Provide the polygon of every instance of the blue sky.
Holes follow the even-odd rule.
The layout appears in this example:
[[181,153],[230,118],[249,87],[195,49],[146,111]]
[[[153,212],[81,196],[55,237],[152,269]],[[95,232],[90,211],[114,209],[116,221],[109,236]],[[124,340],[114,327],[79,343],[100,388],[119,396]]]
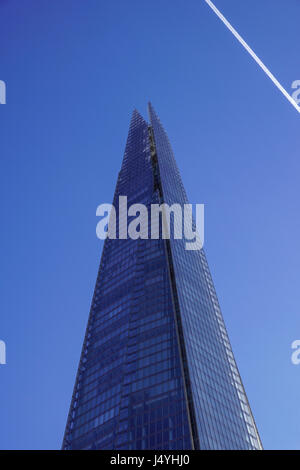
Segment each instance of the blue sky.
[[[291,342],[300,338],[299,294],[300,238],[299,209],[299,115],[209,8],[203,0],[127,0],[59,0],[29,0],[25,2],[0,0],[1,79],[7,84],[7,104],[0,106],[1,138],[1,167],[0,181],[2,228],[0,236],[1,262],[1,304],[0,337],[7,344],[7,365],[0,367],[0,449],[47,449],[60,448],[102,247],[95,234],[97,205],[111,201],[124,149],[131,112],[135,106],[145,116],[147,100],[151,100],[168,132],[190,201],[206,205],[205,245],[207,256],[237,361],[265,449],[300,449],[299,410],[300,367],[291,364]],[[232,23],[289,92],[293,81],[300,78],[299,61],[299,0],[215,0],[215,4]]]

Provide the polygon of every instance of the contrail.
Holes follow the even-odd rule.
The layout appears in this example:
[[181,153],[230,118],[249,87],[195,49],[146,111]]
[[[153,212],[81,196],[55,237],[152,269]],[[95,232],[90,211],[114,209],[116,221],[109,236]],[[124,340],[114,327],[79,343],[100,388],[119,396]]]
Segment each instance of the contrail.
[[264,64],[250,47],[233,27],[226,19],[222,14],[210,0],[205,0],[206,2],[221,20],[244,47],[267,75],[282,93],[300,114],[300,108],[292,97],[279,82],[274,76],[271,72]]

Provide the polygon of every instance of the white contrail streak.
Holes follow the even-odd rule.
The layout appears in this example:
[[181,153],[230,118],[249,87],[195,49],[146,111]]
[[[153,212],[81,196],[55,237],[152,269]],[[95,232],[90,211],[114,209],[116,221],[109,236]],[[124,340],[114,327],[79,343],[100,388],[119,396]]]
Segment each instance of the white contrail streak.
[[271,72],[264,64],[250,47],[233,27],[226,19],[210,0],[205,0],[206,2],[221,20],[244,47],[267,75],[277,87],[300,114],[300,108],[292,97],[279,82],[274,76]]

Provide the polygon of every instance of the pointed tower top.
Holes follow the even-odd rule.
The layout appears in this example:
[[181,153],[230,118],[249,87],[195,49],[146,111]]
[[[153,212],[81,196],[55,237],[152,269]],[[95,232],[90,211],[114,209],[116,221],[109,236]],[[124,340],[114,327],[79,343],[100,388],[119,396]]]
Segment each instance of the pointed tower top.
[[155,113],[154,109],[151,102],[149,100],[148,105],[148,111],[149,117],[151,117],[151,113]]
[[153,118],[154,118],[160,122],[161,124],[159,117],[156,112],[151,102],[149,100],[148,105],[148,113],[150,122],[152,125]]
[[142,115],[139,112],[135,107],[132,113],[131,119],[131,123],[132,122],[136,120],[139,120],[143,122],[146,122]]

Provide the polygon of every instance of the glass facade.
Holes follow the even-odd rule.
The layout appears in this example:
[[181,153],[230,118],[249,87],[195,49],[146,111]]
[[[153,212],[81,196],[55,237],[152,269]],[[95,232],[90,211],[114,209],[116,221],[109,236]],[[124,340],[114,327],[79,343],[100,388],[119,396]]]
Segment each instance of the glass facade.
[[158,239],[122,239],[118,229],[119,196],[127,196],[127,204],[142,203],[150,209],[151,203],[186,204],[187,199],[167,136],[151,105],[149,105],[150,125],[135,110],[132,117],[122,165],[118,178],[113,202],[117,213],[117,239],[105,239],[103,250],[64,438],[63,449],[163,449],[167,450],[198,449],[261,449],[261,443],[232,352],[203,249],[199,251],[186,251],[184,240],[164,240],[160,232]]

